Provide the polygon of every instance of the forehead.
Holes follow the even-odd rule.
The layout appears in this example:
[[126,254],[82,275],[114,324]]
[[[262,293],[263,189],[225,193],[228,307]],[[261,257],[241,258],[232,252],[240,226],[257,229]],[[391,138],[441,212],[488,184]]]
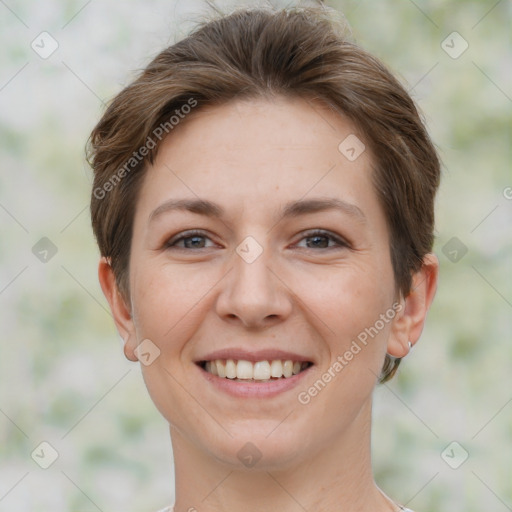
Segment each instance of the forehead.
[[[236,99],[217,105],[208,105],[191,112],[162,144],[164,148],[185,142],[195,144],[203,151],[207,150],[217,152],[227,149],[232,153],[243,152],[251,149],[256,150],[263,159],[273,150],[307,153],[322,146],[330,145],[334,148],[338,148],[339,138],[356,134],[356,128],[348,117],[330,107],[321,100],[279,95],[265,98]],[[357,133],[359,139],[364,139],[363,134]],[[327,139],[321,144],[320,138]]]
[[143,210],[171,199],[190,198],[208,198],[225,205],[225,210],[235,215],[250,208],[253,212],[302,198],[315,197],[334,197],[353,204],[377,202],[371,179],[372,159],[353,123],[318,100],[284,97],[276,97],[269,99],[234,100],[226,104],[203,107],[187,117],[161,144],[155,164],[147,170],[140,197],[140,206]]

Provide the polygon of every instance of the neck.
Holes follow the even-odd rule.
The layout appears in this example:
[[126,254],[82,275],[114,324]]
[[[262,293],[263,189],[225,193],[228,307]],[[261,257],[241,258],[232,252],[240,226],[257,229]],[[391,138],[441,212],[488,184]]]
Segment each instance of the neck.
[[244,470],[223,464],[201,450],[175,429],[171,429],[176,481],[176,499],[175,512],[199,511],[204,512],[228,512],[239,510],[254,512],[265,510],[279,510],[283,512],[313,511],[334,512],[361,512],[365,511],[384,512],[395,510],[377,487],[373,479],[370,449],[371,400],[369,400],[348,430],[326,441],[322,450],[305,455],[303,459],[291,467],[271,470]]

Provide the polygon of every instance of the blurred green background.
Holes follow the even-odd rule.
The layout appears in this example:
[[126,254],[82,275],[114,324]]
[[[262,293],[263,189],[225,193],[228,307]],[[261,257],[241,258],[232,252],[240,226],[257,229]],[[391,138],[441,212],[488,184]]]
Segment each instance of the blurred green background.
[[[153,511],[173,501],[173,472],[168,428],[148,397],[138,366],[125,360],[118,337],[95,275],[98,256],[87,212],[92,177],[84,158],[84,143],[107,102],[163,47],[181,38],[200,16],[209,13],[203,2],[167,0],[121,2],[60,0],[38,2],[8,0],[0,3],[0,224],[0,305],[2,344],[0,355],[0,511]],[[510,339],[512,304],[511,239],[512,207],[511,138],[512,85],[511,3],[507,1],[333,0],[327,3],[343,12],[357,42],[384,61],[399,76],[421,108],[443,161],[443,178],[437,201],[436,251],[441,262],[440,285],[422,337],[393,380],[375,392],[373,446],[375,477],[384,492],[418,512],[512,510],[512,346]],[[46,470],[36,464],[43,440],[55,448],[59,458]],[[224,9],[242,2],[215,2]],[[52,449],[42,446],[46,458]],[[280,7],[291,2],[272,2]]]

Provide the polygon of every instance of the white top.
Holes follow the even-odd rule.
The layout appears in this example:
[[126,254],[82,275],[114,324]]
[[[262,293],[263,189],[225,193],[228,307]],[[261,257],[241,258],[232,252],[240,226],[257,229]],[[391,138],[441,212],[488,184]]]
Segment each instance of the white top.
[[[174,512],[174,508],[173,506],[169,506],[165,508],[158,511],[156,512]],[[413,512],[412,510],[407,508],[401,507],[401,510],[404,512]]]

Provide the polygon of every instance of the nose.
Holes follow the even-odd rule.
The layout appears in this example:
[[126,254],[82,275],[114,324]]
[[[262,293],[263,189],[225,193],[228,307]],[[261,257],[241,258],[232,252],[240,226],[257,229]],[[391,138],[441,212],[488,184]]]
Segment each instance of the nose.
[[234,324],[242,325],[247,329],[257,330],[271,326],[284,320],[290,315],[293,307],[292,294],[285,281],[272,266],[272,259],[267,251],[263,251],[255,260],[244,259],[236,250],[233,254],[233,266],[221,283],[222,287],[216,305],[217,313],[224,321]]

